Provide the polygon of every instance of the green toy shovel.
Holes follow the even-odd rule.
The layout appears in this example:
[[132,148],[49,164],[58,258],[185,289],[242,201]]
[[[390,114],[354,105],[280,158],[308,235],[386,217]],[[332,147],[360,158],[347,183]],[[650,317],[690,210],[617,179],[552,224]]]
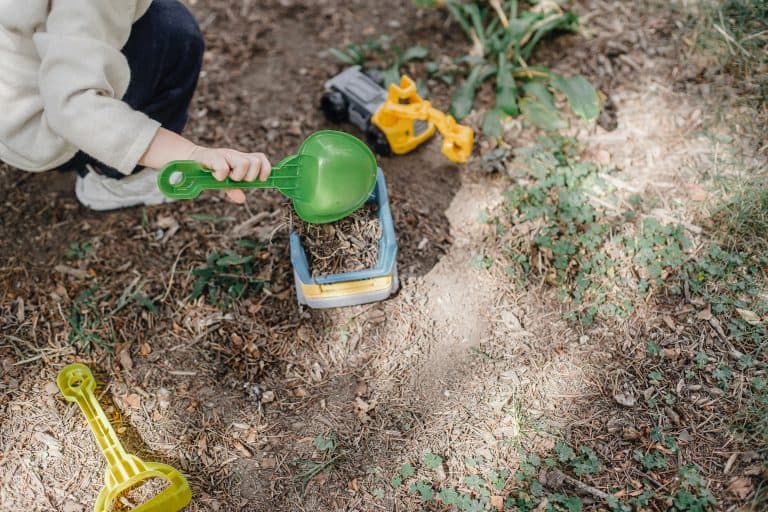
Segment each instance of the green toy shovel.
[[234,181],[228,178],[222,181],[216,180],[212,174],[195,161],[174,161],[165,166],[158,177],[159,188],[167,197],[175,199],[193,199],[206,189],[251,188],[275,188],[292,200],[294,208],[299,217],[309,223],[318,224],[333,222],[351,214],[365,203],[372,192],[376,182],[377,165],[375,157],[366,144],[352,135],[332,130],[322,130],[312,134],[303,142],[296,155],[289,156],[273,166],[271,176],[265,181]]

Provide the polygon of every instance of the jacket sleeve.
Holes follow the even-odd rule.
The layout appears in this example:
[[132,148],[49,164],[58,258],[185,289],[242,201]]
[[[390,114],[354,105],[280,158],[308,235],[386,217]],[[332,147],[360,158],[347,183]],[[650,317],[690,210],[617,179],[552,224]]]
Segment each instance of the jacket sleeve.
[[39,87],[44,106],[44,114],[50,127],[63,138],[86,153],[124,174],[130,174],[150,144],[160,125],[145,114],[137,111],[121,100],[127,89],[130,79],[130,69],[121,49],[128,39],[132,25],[137,13],[138,0],[52,0],[45,28],[34,36],[35,45],[40,56]]

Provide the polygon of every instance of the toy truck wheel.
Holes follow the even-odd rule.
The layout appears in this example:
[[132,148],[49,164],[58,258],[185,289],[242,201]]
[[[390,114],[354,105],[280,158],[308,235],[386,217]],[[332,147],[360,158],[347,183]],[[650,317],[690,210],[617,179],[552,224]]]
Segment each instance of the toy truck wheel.
[[344,122],[348,119],[348,102],[342,93],[335,91],[326,91],[321,98],[321,108],[325,116],[329,121],[337,123]]
[[392,149],[385,135],[377,126],[370,124],[366,131],[367,142],[374,152],[383,156],[392,156]]

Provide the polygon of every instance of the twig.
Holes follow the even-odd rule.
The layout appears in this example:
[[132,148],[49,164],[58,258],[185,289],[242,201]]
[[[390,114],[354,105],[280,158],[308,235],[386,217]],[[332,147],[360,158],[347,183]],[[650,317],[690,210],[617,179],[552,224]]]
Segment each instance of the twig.
[[160,300],[161,303],[165,301],[165,300],[169,294],[173,281],[175,274],[175,270],[183,252],[193,244],[189,243],[181,248],[171,268],[169,280],[164,293]]
[[582,492],[592,495],[605,501],[607,501],[613,497],[612,495],[598,489],[559,471],[555,470],[554,472],[556,476]]

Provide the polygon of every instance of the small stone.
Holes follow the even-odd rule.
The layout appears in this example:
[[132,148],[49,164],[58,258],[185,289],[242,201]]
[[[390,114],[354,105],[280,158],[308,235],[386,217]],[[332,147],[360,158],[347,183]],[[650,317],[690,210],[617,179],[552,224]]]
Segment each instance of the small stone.
[[261,400],[262,403],[270,403],[274,401],[275,399],[275,394],[272,390],[263,392]]
[[44,387],[44,391],[47,395],[52,396],[56,395],[59,391],[58,387],[55,382],[48,382]]
[[160,387],[157,393],[158,405],[161,410],[167,409],[170,405],[170,391],[164,387]]
[[64,505],[62,509],[62,512],[83,512],[86,508],[82,505],[71,501],[67,501]]

